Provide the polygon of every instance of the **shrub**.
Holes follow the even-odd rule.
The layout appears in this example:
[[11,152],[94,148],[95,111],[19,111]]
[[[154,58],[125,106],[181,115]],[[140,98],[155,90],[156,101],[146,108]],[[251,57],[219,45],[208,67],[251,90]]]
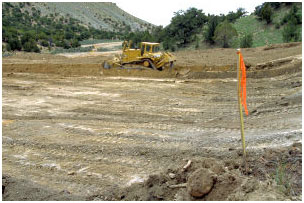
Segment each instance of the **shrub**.
[[241,40],[241,42],[240,47],[243,48],[248,48],[252,47],[253,43],[253,36],[252,34],[248,34],[244,36]]
[[262,20],[266,20],[267,24],[271,23],[272,22],[272,18],[273,12],[271,8],[270,3],[265,3],[265,4],[262,9],[261,12],[261,16]]
[[292,42],[299,41],[300,39],[300,35],[297,28],[296,24],[292,23],[294,22],[289,22],[283,30],[283,38],[284,42]]
[[10,44],[7,44],[6,46],[6,50],[8,51],[12,51],[11,50]]
[[79,47],[80,45],[79,41],[77,39],[73,39],[71,42],[71,47],[76,48],[74,47]]
[[219,23],[219,18],[216,16],[211,16],[209,20],[207,25],[207,29],[204,33],[204,35],[205,41],[209,43],[209,44],[213,44],[215,43],[214,38],[214,33],[216,28]]
[[24,51],[29,52],[35,52],[39,53],[40,51],[40,50],[37,45],[35,41],[34,40],[30,40],[30,41],[24,43],[23,47]]
[[22,48],[20,41],[17,37],[13,37],[9,39],[8,42],[9,49],[14,51],[15,50],[19,50],[19,52]]
[[223,48],[227,48],[229,47],[229,43],[233,37],[237,36],[237,32],[235,28],[226,20],[225,21],[217,26],[215,31],[215,35],[214,37],[215,41],[222,45]]
[[41,43],[42,46],[47,47],[49,46],[49,44],[47,40],[42,40]]

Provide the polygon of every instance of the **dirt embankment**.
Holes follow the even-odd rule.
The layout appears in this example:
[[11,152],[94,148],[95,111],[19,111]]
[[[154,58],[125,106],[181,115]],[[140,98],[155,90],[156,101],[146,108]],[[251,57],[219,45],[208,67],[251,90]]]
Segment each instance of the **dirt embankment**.
[[[141,69],[131,69],[113,68],[109,70],[101,68],[103,61],[112,58],[112,55],[103,55],[97,56],[91,55],[68,58],[61,56],[44,55],[34,54],[26,54],[23,56],[19,54],[15,56],[3,59],[3,72],[24,72],[37,73],[58,74],[66,76],[78,75],[95,76],[130,76],[141,77],[164,78],[186,78],[190,79],[219,78],[234,78],[236,75],[236,65],[237,57],[235,49],[211,49],[209,50],[183,51],[175,53],[177,60],[175,67],[171,70],[167,69],[163,71],[157,71]],[[242,51],[244,56],[248,72],[247,75],[248,78],[254,78],[273,77],[288,73],[292,73],[301,71],[302,61],[301,49],[302,47],[301,43],[291,43],[282,45],[274,45],[271,47],[266,47],[250,49],[245,49]]]
[[292,146],[274,150],[266,149],[263,153],[257,154],[247,154],[251,158],[247,159],[249,166],[246,172],[240,152],[236,152],[235,156],[230,159],[222,161],[212,158],[201,158],[194,160],[190,160],[179,167],[174,168],[169,168],[161,174],[150,175],[148,179],[142,183],[138,183],[114,193],[111,200],[142,201],[157,201],[161,200],[188,201],[198,200],[203,201],[280,201],[297,200],[297,198],[290,199],[290,195],[292,194],[297,196],[301,194],[302,181],[296,177],[302,177],[302,166],[301,162],[302,156],[302,143],[296,143]]

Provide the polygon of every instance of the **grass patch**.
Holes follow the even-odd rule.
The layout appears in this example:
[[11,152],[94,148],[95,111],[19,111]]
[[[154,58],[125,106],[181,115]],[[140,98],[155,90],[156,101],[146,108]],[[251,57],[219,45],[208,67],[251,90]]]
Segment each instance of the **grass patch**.
[[234,25],[238,33],[238,40],[245,36],[247,34],[253,34],[253,46],[251,47],[256,47],[274,44],[281,43],[283,43],[282,30],[282,28],[278,29],[276,29],[274,24],[270,25],[267,25],[265,21],[260,21],[253,15],[251,15],[238,19]]
[[81,45],[96,44],[101,43],[118,42],[122,40],[118,40],[102,39],[90,39],[81,41],[80,42]]
[[275,173],[274,178],[277,184],[286,195],[290,195],[292,190],[291,184],[289,180],[287,167],[286,164],[282,163],[278,163]]
[[67,49],[59,48],[54,49],[56,50],[51,51],[51,54],[68,53],[73,53],[84,52],[88,52],[93,51],[91,50],[95,47],[92,46],[88,46],[90,47],[80,47]]
[[2,57],[5,58],[3,57],[8,57],[14,55],[16,54],[13,52],[2,52]]
[[122,46],[120,45],[118,46],[114,46],[110,48],[106,48],[102,47],[97,49],[98,52],[102,52],[113,51],[121,50]]

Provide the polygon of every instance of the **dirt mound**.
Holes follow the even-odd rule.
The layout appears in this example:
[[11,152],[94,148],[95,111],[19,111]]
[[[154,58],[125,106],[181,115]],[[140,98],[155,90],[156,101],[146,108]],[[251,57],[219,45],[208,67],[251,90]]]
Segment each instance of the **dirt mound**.
[[269,46],[264,47],[263,50],[279,49],[280,48],[287,48],[299,46],[300,43],[299,42],[295,42],[293,43],[289,43],[277,44],[273,44]]
[[298,142],[289,147],[277,149],[268,149],[261,153],[251,154],[248,161],[249,168],[248,173],[244,173],[241,157],[237,151],[235,156],[227,160],[223,160],[212,158],[198,158],[191,161],[187,160],[178,167],[174,168],[168,168],[164,173],[151,175],[143,182],[135,183],[128,187],[121,188],[118,184],[109,188],[105,192],[84,197],[74,196],[68,190],[58,191],[52,191],[48,190],[44,187],[27,180],[20,180],[9,176],[3,175],[2,180],[2,188],[3,200],[33,200],[37,201],[42,200],[104,200],[127,201],[157,201],[161,200],[170,201],[192,201],[194,200],[205,201],[277,201],[300,200],[302,188],[302,144]]
[[161,200],[170,201],[191,201],[195,200],[208,201],[266,201],[299,200],[301,197],[301,192],[302,184],[301,180],[302,174],[302,143],[294,143],[292,146],[279,149],[265,149],[263,153],[251,154],[248,161],[249,169],[246,173],[243,166],[241,156],[237,155],[231,159],[221,161],[220,159],[208,158],[201,158],[186,162],[182,165],[176,168],[168,168],[164,173],[158,174],[150,175],[146,181],[134,184],[117,192],[111,200],[138,201],[157,201]]
[[210,201],[223,201],[227,200],[232,201],[247,200],[287,200],[290,198],[279,191],[274,185],[268,185],[259,181],[255,177],[243,175],[239,169],[224,167],[224,162],[209,158],[204,158],[192,161],[190,167],[186,170],[182,167],[175,169],[168,169],[165,173],[157,175],[151,175],[145,182],[134,184],[127,188],[121,190],[114,200],[157,201],[161,200],[170,201],[191,201],[195,200]]

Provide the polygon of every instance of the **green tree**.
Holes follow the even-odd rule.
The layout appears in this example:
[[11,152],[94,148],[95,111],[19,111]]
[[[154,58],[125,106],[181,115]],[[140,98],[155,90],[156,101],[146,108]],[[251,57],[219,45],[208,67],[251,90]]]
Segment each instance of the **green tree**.
[[294,18],[292,18],[288,23],[283,30],[283,32],[282,33],[284,42],[292,42],[299,41],[300,39],[300,34],[298,30],[297,24],[297,20]]
[[222,45],[223,48],[228,48],[230,42],[233,37],[237,36],[237,32],[235,28],[226,20],[225,21],[217,26],[215,31],[215,35],[214,37],[215,41]]
[[29,31],[25,33],[24,34],[21,38],[21,42],[23,46],[25,43],[30,41],[31,40],[35,40],[35,31]]
[[270,3],[271,7],[274,7],[272,8],[277,9],[281,7],[282,3],[280,2],[272,2]]
[[153,40],[160,43],[164,38],[165,34],[164,30],[162,26],[157,26],[152,29],[152,34]]
[[76,48],[74,47],[79,47],[80,45],[79,41],[77,39],[73,39],[71,42],[71,47]]
[[199,10],[195,8],[189,8],[188,10],[184,11],[183,10],[176,12],[174,16],[171,20],[171,21],[170,25],[165,28],[165,32],[167,36],[173,39],[178,47],[183,47],[187,44],[194,41],[195,39],[195,34],[196,34],[200,31],[202,27],[208,20],[207,16],[201,11],[203,10]]
[[24,43],[23,47],[24,51],[29,52],[38,52],[36,53],[40,52],[40,49],[38,47],[36,42],[32,39],[30,39],[30,40]]
[[162,44],[164,49],[167,50],[175,51],[176,50],[175,43],[174,39],[167,37],[163,40],[163,44]]
[[18,38],[19,37],[11,37],[10,39],[9,37],[8,43],[10,50],[16,50],[20,51],[22,48],[20,41]]
[[204,37],[206,42],[210,44],[214,44],[215,43],[214,39],[214,35],[215,31],[216,28],[219,23],[219,19],[218,16],[210,16],[209,21],[207,25],[207,29],[205,33],[204,31]]
[[82,40],[87,39],[91,38],[90,37],[90,33],[87,31],[83,32],[80,34],[80,36]]
[[[290,10],[283,18],[281,24],[284,25],[286,23],[290,22],[291,20],[295,21],[292,23],[297,24],[301,24],[302,22],[302,17],[300,12],[298,12],[298,7],[295,5],[293,5]],[[293,19],[294,18],[296,19]]]
[[71,48],[71,45],[69,41],[68,40],[64,40],[63,43],[63,47],[64,49],[68,49]]
[[226,15],[226,19],[231,23],[232,23],[234,22],[245,14],[247,13],[244,8],[239,8],[238,7],[237,12],[230,12]]
[[261,11],[261,16],[262,20],[266,20],[267,24],[271,23],[272,21],[272,17],[273,13],[272,9],[270,5],[270,3],[265,3],[263,6],[262,10]]
[[263,19],[261,18],[262,14],[262,11],[261,13],[263,6],[264,5],[258,5],[260,6],[256,6],[255,9],[254,13],[258,18],[259,20]]
[[241,42],[240,47],[243,48],[248,48],[252,47],[253,43],[253,35],[251,34],[246,34],[241,40]]

